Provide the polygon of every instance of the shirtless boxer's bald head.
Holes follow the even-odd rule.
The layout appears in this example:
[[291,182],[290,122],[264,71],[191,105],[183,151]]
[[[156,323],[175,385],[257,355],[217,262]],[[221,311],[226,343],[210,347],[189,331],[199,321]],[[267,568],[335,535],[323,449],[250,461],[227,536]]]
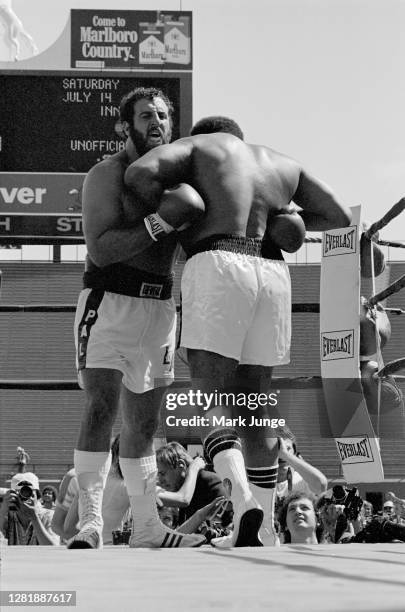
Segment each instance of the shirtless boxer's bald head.
[[189,135],[193,136],[199,134],[205,134],[221,132],[229,133],[243,140],[245,139],[242,131],[238,124],[233,120],[227,117],[221,116],[210,116],[200,119],[192,128]]

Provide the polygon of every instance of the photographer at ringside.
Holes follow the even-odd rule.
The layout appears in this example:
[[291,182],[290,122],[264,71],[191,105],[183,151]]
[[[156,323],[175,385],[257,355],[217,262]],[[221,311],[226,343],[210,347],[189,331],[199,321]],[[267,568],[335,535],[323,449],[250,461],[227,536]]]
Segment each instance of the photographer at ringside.
[[9,545],[56,545],[60,544],[60,538],[51,530],[52,513],[40,503],[41,494],[39,488],[39,481],[35,474],[28,472],[16,474],[11,481],[11,488],[4,495],[0,511],[0,528]]
[[350,488],[338,485],[329,490],[319,498],[317,505],[318,514],[326,535],[331,543],[384,543],[396,541],[405,542],[405,526],[396,523],[383,516],[375,515],[364,524],[362,520],[361,513],[363,502],[357,488]]

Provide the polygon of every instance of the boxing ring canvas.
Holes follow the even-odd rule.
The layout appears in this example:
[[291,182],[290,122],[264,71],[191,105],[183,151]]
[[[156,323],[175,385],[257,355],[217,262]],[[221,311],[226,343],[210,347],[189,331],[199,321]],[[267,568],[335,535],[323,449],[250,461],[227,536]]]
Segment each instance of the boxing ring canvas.
[[361,384],[359,355],[360,335],[360,207],[352,207],[353,219],[350,227],[326,231],[323,235],[321,272],[320,307],[320,332],[321,370],[325,400],[332,432],[341,461],[345,480],[350,483],[383,481],[384,477],[378,440],[372,426]]
[[[242,548],[220,551],[209,546],[193,549],[131,549],[126,546],[108,546],[101,550],[67,550],[63,547],[3,547],[2,591],[15,590],[76,591],[76,603],[75,607],[35,606],[35,610],[71,610],[83,612],[107,612],[114,610],[125,612],[176,612],[217,610],[287,612],[403,612],[405,608],[405,543],[353,544],[285,545],[274,548]],[[28,610],[18,605],[17,610]]]

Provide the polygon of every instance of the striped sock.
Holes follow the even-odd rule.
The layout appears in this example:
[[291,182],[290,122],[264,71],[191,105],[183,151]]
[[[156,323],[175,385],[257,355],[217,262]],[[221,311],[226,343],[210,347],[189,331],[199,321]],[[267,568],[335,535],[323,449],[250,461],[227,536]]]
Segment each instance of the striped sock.
[[264,489],[274,489],[277,483],[278,469],[278,464],[270,467],[246,468],[247,477],[250,483]]
[[220,452],[229,449],[235,449],[242,450],[241,442],[235,429],[223,428],[211,432],[204,441],[203,445],[204,447],[204,453],[208,463],[214,463],[214,457]]
[[227,479],[231,484],[230,497],[235,509],[243,499],[251,498],[251,493],[246,474],[246,470],[243,456],[241,442],[235,430],[227,429],[222,429],[211,432],[204,442],[204,450],[206,458],[214,465],[214,469],[224,483]]

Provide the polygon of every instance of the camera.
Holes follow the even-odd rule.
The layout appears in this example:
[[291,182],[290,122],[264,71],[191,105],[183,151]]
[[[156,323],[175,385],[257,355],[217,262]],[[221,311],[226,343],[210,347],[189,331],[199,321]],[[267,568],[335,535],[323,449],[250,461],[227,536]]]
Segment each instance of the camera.
[[363,504],[363,500],[360,496],[357,488],[349,489],[340,485],[335,485],[332,489],[332,495],[330,499],[330,503],[344,506],[344,514],[349,521],[353,521],[357,519]]
[[364,529],[359,532],[350,540],[351,542],[372,543],[381,543],[390,542],[397,540],[404,542],[405,540],[405,526],[386,519],[382,516],[374,515],[372,519]]
[[25,502],[29,500],[34,496],[35,490],[30,484],[24,484],[18,485],[13,489],[11,491],[10,501],[9,506],[9,510],[13,512],[18,510],[20,502]]
[[[350,489],[344,486],[339,485],[335,485],[332,489],[325,494],[321,499],[318,506],[318,510],[322,511],[322,507],[327,512],[323,520],[330,535],[335,543],[338,542],[349,526],[349,522],[356,521],[358,517],[363,504],[363,501],[360,496],[357,488]],[[330,506],[339,506],[343,510],[333,519],[328,517],[329,513],[327,509]]]
[[116,530],[112,531],[112,541],[113,545],[128,545],[129,541],[132,531],[131,529],[124,529],[122,530]]
[[34,494],[35,489],[29,484],[24,484],[17,486],[14,490],[15,492],[22,501],[26,501],[32,498]]

